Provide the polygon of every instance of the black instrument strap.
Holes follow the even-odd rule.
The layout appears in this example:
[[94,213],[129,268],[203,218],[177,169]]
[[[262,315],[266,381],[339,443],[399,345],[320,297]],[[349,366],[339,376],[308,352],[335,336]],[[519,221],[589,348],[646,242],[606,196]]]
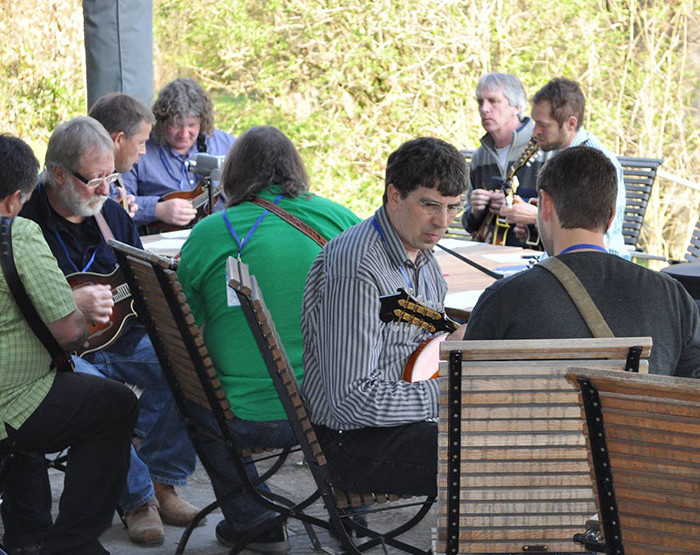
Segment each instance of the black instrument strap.
[[17,305],[32,329],[52,357],[52,366],[61,371],[74,371],[72,357],[62,349],[46,325],[41,319],[29,297],[22,283],[17,271],[13,255],[11,236],[11,228],[13,219],[2,216],[0,220],[0,262],[7,285]]

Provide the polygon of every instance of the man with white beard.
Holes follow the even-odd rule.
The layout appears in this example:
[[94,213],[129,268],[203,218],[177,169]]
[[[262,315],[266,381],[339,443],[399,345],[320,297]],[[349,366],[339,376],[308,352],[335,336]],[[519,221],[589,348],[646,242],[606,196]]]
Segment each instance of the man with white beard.
[[[144,439],[137,457],[133,448],[126,490],[120,501],[128,527],[129,537],[135,543],[151,545],[162,543],[164,536],[162,521],[181,526],[188,525],[198,510],[179,497],[173,486],[186,484],[186,477],[195,470],[196,457],[144,326],[135,318],[127,318],[115,342],[76,361],[77,371],[101,375],[145,389],[139,401],[139,415],[135,432]],[[64,275],[89,272],[108,276],[117,270],[117,262],[101,228],[107,226],[115,239],[138,248],[143,246],[130,215],[116,202],[109,198],[110,188],[116,179],[114,142],[102,125],[92,117],[75,118],[58,126],[50,138],[47,150],[44,174],[32,197],[23,207],[21,215],[38,223]],[[106,324],[111,318],[118,327],[112,289],[123,283],[123,279],[111,284],[96,283],[74,287],[72,291],[75,302],[88,320],[98,324]]]

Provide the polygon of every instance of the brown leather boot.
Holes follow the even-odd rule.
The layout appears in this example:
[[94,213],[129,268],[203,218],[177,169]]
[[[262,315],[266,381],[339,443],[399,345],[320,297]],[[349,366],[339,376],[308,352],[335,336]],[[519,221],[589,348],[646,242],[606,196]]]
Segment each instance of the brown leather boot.
[[[200,510],[180,497],[172,485],[163,484],[154,481],[153,483],[156,497],[159,505],[160,516],[165,523],[175,526],[187,526],[193,519]],[[198,523],[198,527],[206,524],[206,518]]]
[[154,496],[145,504],[125,513],[124,517],[127,525],[129,540],[137,544],[154,546],[163,544],[164,538],[164,528],[158,510],[158,502]]

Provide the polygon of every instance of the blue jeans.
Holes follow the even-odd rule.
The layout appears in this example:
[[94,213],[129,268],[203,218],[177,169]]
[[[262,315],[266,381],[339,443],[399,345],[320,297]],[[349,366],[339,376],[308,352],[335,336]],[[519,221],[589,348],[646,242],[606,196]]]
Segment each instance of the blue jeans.
[[[281,448],[295,446],[297,442],[288,420],[266,421],[252,421],[235,418],[227,421],[230,430],[238,448],[252,447]],[[233,464],[227,448],[213,439],[201,437],[200,441],[202,448],[205,467],[209,475],[216,498],[221,500],[241,486],[241,481]],[[250,495],[242,494],[221,506],[226,522],[237,532],[248,530],[278,515],[255,502]],[[214,430],[219,430],[213,414],[199,405],[188,402],[188,409],[197,422]],[[251,480],[257,479],[258,473],[254,464],[246,464],[246,471]],[[258,485],[260,491],[270,491],[265,483]],[[243,462],[251,460],[247,457]]]
[[131,464],[127,480],[127,488],[119,503],[125,511],[141,506],[154,496],[152,481],[173,485],[184,485],[188,476],[194,471],[196,464],[196,455],[149,338],[141,324],[132,324],[113,345],[106,349],[86,355],[85,359],[76,359],[76,370],[84,373],[100,375],[122,382],[139,386],[145,390],[139,400],[139,415],[135,430],[144,439],[137,455],[132,446],[131,452]]

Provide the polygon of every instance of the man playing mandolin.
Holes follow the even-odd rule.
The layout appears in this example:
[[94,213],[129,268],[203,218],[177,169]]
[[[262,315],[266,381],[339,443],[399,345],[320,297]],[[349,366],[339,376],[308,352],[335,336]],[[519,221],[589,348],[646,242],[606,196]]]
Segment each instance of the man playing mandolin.
[[146,152],[128,173],[122,176],[128,193],[135,195],[139,210],[133,219],[138,226],[159,222],[178,227],[191,226],[198,213],[192,202],[193,197],[207,198],[196,191],[199,179],[187,166],[187,161],[200,152],[224,157],[233,143],[234,136],[214,128],[213,104],[206,92],[191,78],[179,78],[164,86],[152,108],[156,121],[150,138],[146,144]]
[[[623,170],[618,160],[600,141],[596,136],[583,127],[585,99],[579,84],[569,79],[556,78],[551,80],[532,97],[532,110],[531,115],[535,125],[533,135],[537,140],[542,151],[553,154],[565,148],[582,145],[591,147],[601,151],[612,163],[616,171],[618,188],[616,200],[615,216],[605,235],[606,246],[611,253],[629,260],[630,255],[625,246],[622,228],[626,203]],[[535,224],[537,209],[531,205],[520,204],[511,208],[504,208],[499,212],[510,222],[516,224],[515,233],[521,240],[528,234],[524,226]]]
[[[405,362],[427,336],[422,327],[412,322],[384,322],[380,319],[381,297],[404,289],[420,302],[437,310],[442,310],[447,287],[432,250],[461,208],[461,196],[467,187],[467,167],[463,157],[453,146],[436,138],[419,138],[405,143],[388,157],[383,204],[372,217],[342,233],[326,245],[311,267],[304,292],[302,312],[303,356],[305,375],[303,389],[318,436],[327,457],[333,462],[336,485],[357,491],[381,491],[401,494],[432,495],[436,493],[437,459],[437,425],[439,388],[437,380],[409,383],[401,379]],[[453,333],[461,338],[464,327]]]
[[[527,101],[525,91],[519,79],[514,75],[499,73],[490,73],[481,78],[477,85],[476,94],[482,125],[487,132],[481,139],[481,144],[472,157],[470,171],[470,184],[466,209],[462,219],[463,227],[477,240],[491,242],[499,220],[499,215],[505,199],[503,188],[509,177],[514,177],[509,185],[514,188],[518,182],[517,195],[526,202],[536,197],[535,184],[536,176],[544,161],[543,153],[536,150],[521,159],[533,134],[534,122],[523,114]],[[504,226],[501,235],[505,233],[505,245],[524,246],[523,240],[516,237],[513,229]]]
[[75,304],[93,325],[110,323],[121,332],[109,346],[75,361],[78,371],[101,375],[145,389],[139,401],[139,416],[135,432],[144,438],[138,456],[132,451],[126,490],[120,501],[129,530],[129,538],[136,543],[157,544],[163,541],[164,533],[161,519],[176,525],[188,525],[198,510],[179,497],[172,486],[185,484],[187,476],[195,470],[196,457],[144,326],[119,308],[120,302],[116,304],[114,289],[121,284],[115,258],[104,236],[110,234],[120,241],[142,249],[135,225],[125,210],[109,197],[110,185],[116,179],[113,140],[101,124],[92,118],[82,116],[59,125],[50,138],[46,154],[46,167],[42,180],[20,214],[38,223],[51,250],[64,274],[91,273],[88,284],[73,289]]

